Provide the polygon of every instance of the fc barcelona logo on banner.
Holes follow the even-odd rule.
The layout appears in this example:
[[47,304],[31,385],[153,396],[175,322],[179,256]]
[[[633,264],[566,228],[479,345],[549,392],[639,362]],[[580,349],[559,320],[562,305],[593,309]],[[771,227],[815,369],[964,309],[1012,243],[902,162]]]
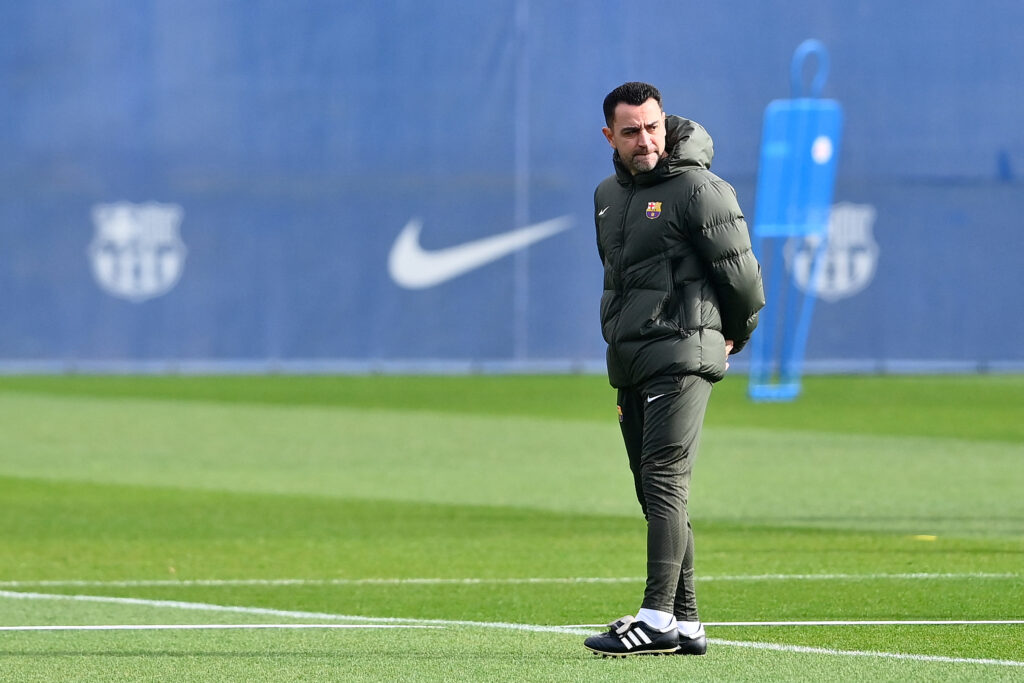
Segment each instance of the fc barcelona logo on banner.
[[92,213],[96,231],[89,249],[94,274],[101,287],[112,295],[136,303],[165,294],[176,285],[183,271],[186,249],[178,231],[183,217],[183,208],[176,204],[118,202],[94,205]]
[[650,219],[654,219],[658,218],[661,214],[661,210],[662,202],[649,202],[647,206],[646,217]]

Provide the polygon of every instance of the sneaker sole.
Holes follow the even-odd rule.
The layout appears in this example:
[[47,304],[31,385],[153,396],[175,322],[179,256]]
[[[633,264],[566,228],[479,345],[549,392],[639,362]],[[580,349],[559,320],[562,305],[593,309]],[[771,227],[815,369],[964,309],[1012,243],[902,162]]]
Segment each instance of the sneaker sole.
[[616,659],[634,656],[640,656],[651,655],[655,656],[662,655],[672,655],[676,654],[676,649],[666,650],[648,650],[633,652],[611,653],[597,650],[584,646],[595,655],[604,658],[612,658]]

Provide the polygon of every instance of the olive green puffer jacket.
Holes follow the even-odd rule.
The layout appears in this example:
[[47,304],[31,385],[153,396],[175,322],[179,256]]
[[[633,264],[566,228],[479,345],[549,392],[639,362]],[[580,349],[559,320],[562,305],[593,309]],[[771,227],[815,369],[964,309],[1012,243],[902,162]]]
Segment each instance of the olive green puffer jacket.
[[749,341],[764,301],[759,263],[754,256],[747,227],[732,186],[709,171],[713,152],[712,140],[700,124],[671,115],[666,120],[666,155],[652,171],[631,175],[615,153],[613,157],[616,173],[603,181],[595,191],[595,220],[599,253],[604,265],[604,291],[601,302],[602,333],[607,344],[608,381],[615,387],[636,386],[656,376],[696,374],[714,382],[724,377],[726,360],[725,339],[734,340],[734,354]]

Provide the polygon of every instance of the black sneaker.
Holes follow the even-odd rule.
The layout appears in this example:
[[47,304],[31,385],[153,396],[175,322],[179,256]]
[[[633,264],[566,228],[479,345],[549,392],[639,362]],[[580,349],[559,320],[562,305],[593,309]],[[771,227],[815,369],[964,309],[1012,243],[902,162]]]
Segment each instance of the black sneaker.
[[705,655],[707,650],[707,642],[705,633],[702,626],[695,636],[686,636],[680,633],[678,636],[679,645],[674,654],[683,655]]
[[674,623],[668,631],[663,632],[654,629],[644,622],[635,620],[633,616],[625,616],[609,625],[609,632],[589,637],[584,642],[585,647],[595,653],[608,657],[625,657],[630,655],[653,654],[674,654],[679,647],[679,633]]

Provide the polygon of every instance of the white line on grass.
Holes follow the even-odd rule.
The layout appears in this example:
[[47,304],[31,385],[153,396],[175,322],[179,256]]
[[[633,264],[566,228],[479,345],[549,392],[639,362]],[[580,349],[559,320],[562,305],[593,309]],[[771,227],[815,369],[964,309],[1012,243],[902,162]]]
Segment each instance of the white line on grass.
[[877,651],[856,651],[772,643],[763,643],[714,639],[708,639],[710,643],[718,645],[785,652],[832,655],[837,656],[881,658],[927,662],[975,664],[1017,667],[1024,667],[1024,661],[992,659],[951,657],[947,656],[881,652]]
[[389,585],[462,585],[485,584],[574,584],[597,583],[632,583],[646,581],[639,577],[561,577],[545,578],[527,577],[523,578],[409,578],[313,579],[170,579],[140,580],[113,580],[109,581],[85,580],[0,581],[0,587],[10,588],[29,587],[179,587],[304,586],[332,586]]
[[[1007,620],[844,620],[773,621],[701,622],[707,627],[764,627],[797,626],[901,626],[928,625],[942,626],[963,625],[1024,625],[1024,619],[1011,619]],[[570,629],[595,629],[607,628],[608,624],[576,624],[564,626]]]
[[[441,626],[463,626],[510,629],[532,632],[549,632],[580,635],[586,635],[593,631],[573,627],[521,624],[498,622],[483,622],[456,620],[383,618],[250,607],[108,596],[52,594],[0,591],[0,598],[35,600],[59,600],[106,603],[217,612],[223,612],[305,619]],[[977,664],[1016,667],[1024,667],[1024,661],[989,659],[976,659],[940,656],[866,651],[851,651],[783,644],[712,639],[708,642],[719,645],[786,652],[882,658],[945,663]]]
[[759,626],[873,626],[904,625],[936,625],[940,626],[959,625],[1024,625],[1024,619],[1013,619],[1009,620],[862,620],[840,621],[836,620],[802,621],[724,622],[707,622],[707,626],[727,626],[736,627]]
[[439,626],[408,624],[302,624],[178,624],[174,625],[164,624],[120,625],[38,625],[16,626],[0,626],[0,631],[129,631],[152,630],[226,630],[249,629],[411,629],[422,629],[443,628]]
[[1024,575],[1017,573],[989,573],[985,572],[965,573],[936,573],[916,572],[914,573],[867,573],[863,574],[847,573],[799,574],[724,575],[720,576],[696,577],[696,581],[785,581],[848,580],[852,581],[865,580],[948,580],[971,579],[1015,579],[1024,577]]
[[[180,587],[307,586],[412,585],[472,585],[561,584],[642,583],[646,579],[642,577],[561,577],[447,578],[415,577],[411,578],[308,579],[296,578],[270,579],[163,579],[141,580],[48,580],[26,581],[12,580],[0,581],[0,587],[9,588],[34,587]],[[837,580],[948,580],[973,579],[1019,579],[1024,575],[1016,573],[920,573],[881,573],[859,574],[840,573],[820,574],[779,574],[729,575],[697,577],[697,582],[790,581]]]
[[446,626],[472,626],[543,632],[565,633],[570,631],[560,626],[540,626],[498,622],[486,622],[434,619],[385,618],[302,611],[282,610],[270,608],[221,605],[216,604],[110,596],[38,593],[0,590],[0,598],[31,600],[48,600],[101,603],[214,612],[242,614],[300,619],[312,619],[328,621],[342,621],[362,623],[415,624]]

